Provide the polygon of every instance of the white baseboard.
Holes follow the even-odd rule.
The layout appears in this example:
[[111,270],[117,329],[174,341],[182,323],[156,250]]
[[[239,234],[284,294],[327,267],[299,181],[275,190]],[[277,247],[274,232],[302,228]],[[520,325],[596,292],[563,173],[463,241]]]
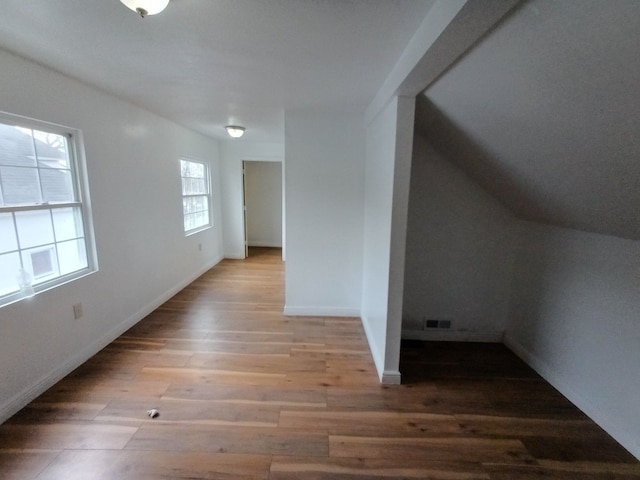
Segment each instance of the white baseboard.
[[80,351],[62,364],[43,376],[32,385],[11,397],[0,406],[0,425],[32,401],[85,362],[161,305],[222,260],[222,256],[215,260],[162,294],[125,320],[117,325],[97,340]]
[[[381,383],[383,383],[385,373],[383,352],[380,351],[374,337],[373,333],[371,329],[369,320],[366,316],[362,315],[361,320],[365,333],[371,354]],[[398,383],[400,382],[400,378],[398,378]],[[397,371],[398,375],[401,373]]]
[[397,385],[401,384],[401,375],[400,371],[393,371],[385,370],[380,377],[381,383],[385,385]]
[[337,317],[359,317],[360,313],[358,309],[335,307],[298,307],[285,305],[284,310],[284,315],[289,316],[304,316]]
[[599,408],[574,390],[570,383],[556,373],[554,369],[548,364],[535,355],[530,352],[516,340],[507,333],[504,337],[503,343],[520,358],[565,396],[581,410],[609,434],[633,455],[640,460],[640,440],[629,434],[616,418],[615,419],[605,413]]
[[263,241],[258,240],[256,241],[249,241],[249,247],[258,247],[277,248],[282,248],[282,244],[281,242],[277,242]]
[[402,339],[412,340],[433,341],[470,342],[502,343],[504,332],[478,332],[443,330],[428,329],[424,330],[408,330],[403,329],[401,335]]

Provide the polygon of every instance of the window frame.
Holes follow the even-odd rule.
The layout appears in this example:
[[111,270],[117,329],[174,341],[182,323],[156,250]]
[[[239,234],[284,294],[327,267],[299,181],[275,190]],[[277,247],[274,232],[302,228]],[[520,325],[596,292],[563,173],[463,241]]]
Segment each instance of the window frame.
[[[213,215],[211,185],[211,169],[209,163],[204,161],[182,156],[179,159],[179,167],[181,190],[183,226],[183,230],[186,237],[211,228],[214,226]],[[182,162],[187,162],[201,165],[204,167],[205,177],[205,183],[207,190],[207,194],[185,194],[183,179],[188,178],[195,178],[193,177],[184,177],[182,173]],[[204,225],[200,225],[191,229],[187,230],[185,226],[185,216],[187,213],[185,212],[184,203],[185,198],[197,198],[202,197],[206,198],[207,203],[208,223]]]
[[[49,275],[32,275],[33,295],[55,288],[98,271],[98,265],[96,252],[88,184],[82,132],[74,128],[0,111],[0,124],[30,129],[66,137],[68,169],[70,173],[73,192],[73,201],[67,201],[5,205],[0,204],[0,214],[10,213],[16,236],[16,248],[3,253],[18,253],[21,268],[24,268],[24,255],[30,256],[29,249],[36,253],[40,250],[53,249],[52,262],[57,275],[53,278],[36,283],[39,278],[45,278]],[[54,226],[53,240],[42,244],[25,247],[21,247],[16,217],[16,213],[25,212],[48,211],[53,222],[54,211],[65,208],[78,209],[82,225],[81,235],[72,239],[56,240]],[[57,250],[57,245],[76,240],[84,240],[87,267],[65,274],[60,274],[60,263]],[[25,298],[25,293],[19,290],[0,296],[0,308]],[[38,172],[38,185],[42,194],[42,181]],[[35,164],[38,171],[48,169]]]

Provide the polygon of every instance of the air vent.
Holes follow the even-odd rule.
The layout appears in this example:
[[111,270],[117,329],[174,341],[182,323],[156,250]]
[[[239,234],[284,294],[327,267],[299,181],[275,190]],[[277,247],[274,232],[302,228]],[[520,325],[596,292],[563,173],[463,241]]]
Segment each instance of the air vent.
[[424,321],[424,329],[450,329],[451,327],[451,320],[426,319]]

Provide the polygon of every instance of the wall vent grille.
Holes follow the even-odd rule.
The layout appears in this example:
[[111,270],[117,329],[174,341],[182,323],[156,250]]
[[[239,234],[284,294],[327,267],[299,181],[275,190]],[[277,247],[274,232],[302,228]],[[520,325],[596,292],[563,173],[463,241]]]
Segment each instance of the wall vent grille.
[[427,319],[425,319],[423,329],[450,329],[452,321],[450,320]]

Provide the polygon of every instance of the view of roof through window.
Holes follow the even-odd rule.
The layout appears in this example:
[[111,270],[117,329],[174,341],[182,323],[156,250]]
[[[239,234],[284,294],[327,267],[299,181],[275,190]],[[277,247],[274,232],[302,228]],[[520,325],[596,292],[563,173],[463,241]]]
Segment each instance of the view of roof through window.
[[69,202],[75,200],[67,137],[60,134],[40,131],[18,126],[0,124],[0,205],[18,205]]

